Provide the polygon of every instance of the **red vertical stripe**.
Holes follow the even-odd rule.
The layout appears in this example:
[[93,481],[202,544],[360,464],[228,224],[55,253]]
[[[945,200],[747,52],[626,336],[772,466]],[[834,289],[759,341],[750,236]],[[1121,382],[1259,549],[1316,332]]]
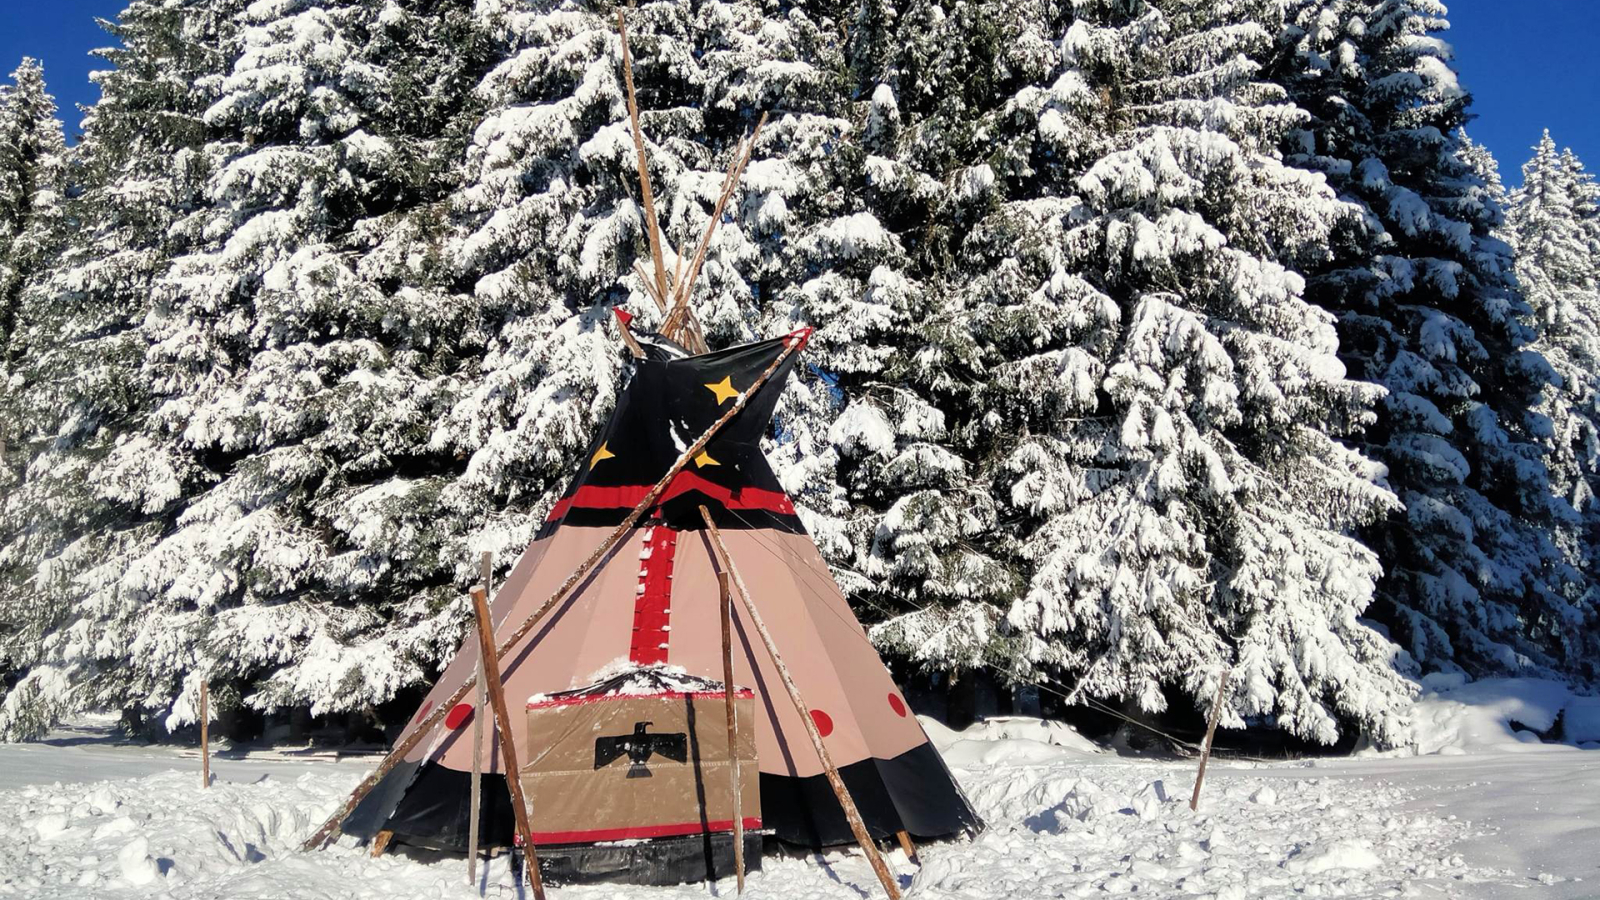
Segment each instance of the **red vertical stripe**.
[[634,614],[630,659],[635,664],[644,665],[667,662],[670,633],[670,610],[673,570],[677,531],[661,524],[645,528]]

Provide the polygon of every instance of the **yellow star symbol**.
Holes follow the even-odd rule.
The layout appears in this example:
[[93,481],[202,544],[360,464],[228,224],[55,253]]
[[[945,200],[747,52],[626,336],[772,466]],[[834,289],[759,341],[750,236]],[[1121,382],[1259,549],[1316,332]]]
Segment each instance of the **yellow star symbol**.
[[698,468],[710,465],[720,465],[720,462],[711,457],[703,451],[695,457],[695,462]]
[[590,465],[591,469],[602,460],[613,458],[615,454],[611,453],[608,449],[607,443],[603,442],[601,446],[592,457]]
[[741,394],[739,390],[731,386],[731,376],[726,376],[719,383],[707,384],[703,386],[715,393],[719,407],[728,400],[737,398]]

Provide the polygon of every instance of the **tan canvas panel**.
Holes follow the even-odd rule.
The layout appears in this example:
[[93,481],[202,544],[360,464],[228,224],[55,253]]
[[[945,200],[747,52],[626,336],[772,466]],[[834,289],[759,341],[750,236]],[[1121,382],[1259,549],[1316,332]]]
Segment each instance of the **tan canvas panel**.
[[[927,741],[924,732],[905,704],[877,653],[807,536],[770,531],[728,530],[721,534],[792,676],[824,733],[823,741],[838,766],[872,757],[890,759]],[[755,688],[758,698],[757,748],[764,772],[805,778],[821,774],[822,767],[773,663],[741,606],[735,604],[734,682]],[[673,604],[674,627],[669,662],[699,676],[718,677],[721,648],[715,564],[704,534],[695,532],[680,539]]]
[[[845,765],[871,757],[890,759],[927,740],[808,537],[802,535],[729,529],[723,537],[788,667],[826,734],[824,740],[837,765]],[[627,656],[638,574],[642,530],[635,530],[567,602],[557,607],[502,663],[508,701],[517,705],[532,695],[561,692],[586,685],[594,673]],[[805,777],[819,775],[823,770],[773,664],[743,609],[735,603],[734,681],[754,688],[757,696],[755,739],[761,769],[774,774]],[[721,680],[721,646],[716,565],[704,535],[684,531],[678,544],[671,607],[672,630],[668,661],[693,675]],[[536,610],[609,532],[599,528],[565,527],[533,545],[498,593],[492,608],[498,631],[505,631]],[[418,745],[408,758],[430,757],[460,771],[470,769],[469,718],[444,722],[434,737]],[[476,669],[476,643],[468,641],[454,658],[416,716],[420,719]],[[486,754],[486,770],[499,772],[497,754]],[[513,737],[520,745],[527,735],[517,728]]]
[[[615,626],[629,617],[636,583],[636,540],[627,540],[614,549],[610,557],[562,604],[557,607],[500,663],[508,702],[516,710],[532,694],[564,691],[588,684],[590,674],[628,653],[628,629]],[[609,530],[568,527],[532,544],[494,597],[491,612],[498,635],[508,632],[545,602],[580,563],[598,546]],[[419,744],[406,758],[419,759],[426,756],[460,771],[471,768],[470,719],[457,720],[453,729],[448,718],[433,736]],[[445,701],[477,668],[477,641],[466,641],[428,695],[409,729],[435,704]],[[485,771],[499,772],[498,754],[488,753]],[[513,730],[514,740],[520,744],[525,733],[519,728]],[[494,747],[492,736],[486,736],[486,746]]]
[[[717,692],[675,692],[648,696],[591,696],[531,703],[526,711],[526,757],[521,776],[531,809],[535,841],[543,845],[639,839],[732,830],[733,808],[724,694]],[[740,761],[741,809],[746,829],[760,828],[759,772],[755,757],[753,696],[747,691],[735,697],[738,725],[735,750]]]

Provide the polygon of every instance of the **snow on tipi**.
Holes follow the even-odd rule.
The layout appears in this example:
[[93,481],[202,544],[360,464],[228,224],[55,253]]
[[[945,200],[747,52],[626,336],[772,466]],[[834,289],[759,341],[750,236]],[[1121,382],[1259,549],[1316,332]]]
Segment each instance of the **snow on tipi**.
[[[697,252],[669,274],[651,221],[654,272],[640,271],[664,315],[662,333],[634,333],[627,313],[616,314],[636,368],[568,487],[494,599],[490,614],[520,781],[529,797],[530,836],[546,867],[575,880],[602,877],[667,883],[722,874],[736,821],[728,770],[742,756],[753,771],[739,782],[738,831],[811,848],[894,837],[938,837],[977,829],[980,822],[904,699],[834,580],[759,446],[811,329],[709,353],[687,299],[719,215],[715,213]],[[468,639],[396,741],[395,750],[309,846],[337,827],[346,833],[439,849],[465,850],[471,826],[472,720],[480,711],[470,692],[479,669],[479,641]],[[508,847],[519,839],[505,770],[494,756],[485,773],[479,822],[485,848]],[[722,193],[727,200],[754,147],[754,137],[736,153]],[[724,729],[723,706],[730,689],[738,707],[739,735]],[[648,180],[642,186],[650,219]]]

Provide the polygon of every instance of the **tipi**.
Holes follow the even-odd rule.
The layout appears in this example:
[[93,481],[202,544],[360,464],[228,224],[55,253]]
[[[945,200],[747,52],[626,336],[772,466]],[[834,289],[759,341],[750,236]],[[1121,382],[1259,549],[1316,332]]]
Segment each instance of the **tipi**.
[[[682,453],[776,361],[777,367],[737,413],[671,481],[647,512],[573,591],[503,657],[502,682],[511,701],[580,689],[622,660],[640,667],[663,664],[700,678],[721,679],[719,562],[699,509],[708,509],[731,559],[744,580],[869,830],[877,837],[947,835],[974,826],[977,821],[850,609],[758,446],[806,332],[766,341],[680,359],[642,358],[612,417],[585,455],[579,472],[499,592],[492,609],[497,636],[531,615],[617,527]],[[735,609],[734,683],[755,691],[755,748],[760,770],[760,826],[788,843],[817,846],[849,842],[853,837],[803,727],[747,614]],[[379,785],[343,825],[344,831],[369,836],[381,830],[439,847],[466,847],[471,703],[462,702]],[[433,687],[409,729],[450,698],[476,672],[478,648],[469,640]],[[490,806],[483,831],[492,840],[509,845],[513,827],[510,807]],[[603,835],[611,840],[659,836],[667,833],[655,827]],[[574,837],[541,832],[537,808],[532,811],[535,841],[542,844]]]
[[[712,733],[696,722],[695,700],[732,692],[745,706],[751,740],[728,733],[718,746],[725,762],[751,744],[760,792],[736,826],[809,848],[860,841],[885,879],[871,841],[897,836],[937,837],[976,829],[981,824],[869,642],[759,447],[809,330],[709,353],[686,306],[717,213],[690,264],[669,287],[654,227],[650,234],[665,335],[632,333],[627,314],[617,312],[623,336],[636,358],[636,369],[566,491],[495,597],[490,616],[521,776],[561,755],[552,740],[594,755],[565,762],[582,797],[548,794],[562,808],[559,826],[549,826],[536,799],[530,812],[531,839],[537,847],[704,837],[736,830],[735,822],[711,813],[716,785],[697,773],[689,793],[699,814],[676,817],[645,807],[686,759],[716,756],[687,745]],[[395,751],[308,846],[337,830],[370,837],[386,831],[399,841],[443,849],[466,849],[470,822],[471,720],[479,714],[469,693],[479,665],[479,642],[468,639],[396,742]],[[512,845],[515,820],[503,769],[490,767],[479,821],[486,847]],[[729,168],[724,200],[750,157],[754,135]],[[553,708],[585,711],[559,720],[538,718]],[[643,181],[647,219],[654,225],[648,181]],[[667,874],[695,878],[693,863]],[[598,701],[624,701],[611,716]],[[727,601],[735,585],[744,604]]]

